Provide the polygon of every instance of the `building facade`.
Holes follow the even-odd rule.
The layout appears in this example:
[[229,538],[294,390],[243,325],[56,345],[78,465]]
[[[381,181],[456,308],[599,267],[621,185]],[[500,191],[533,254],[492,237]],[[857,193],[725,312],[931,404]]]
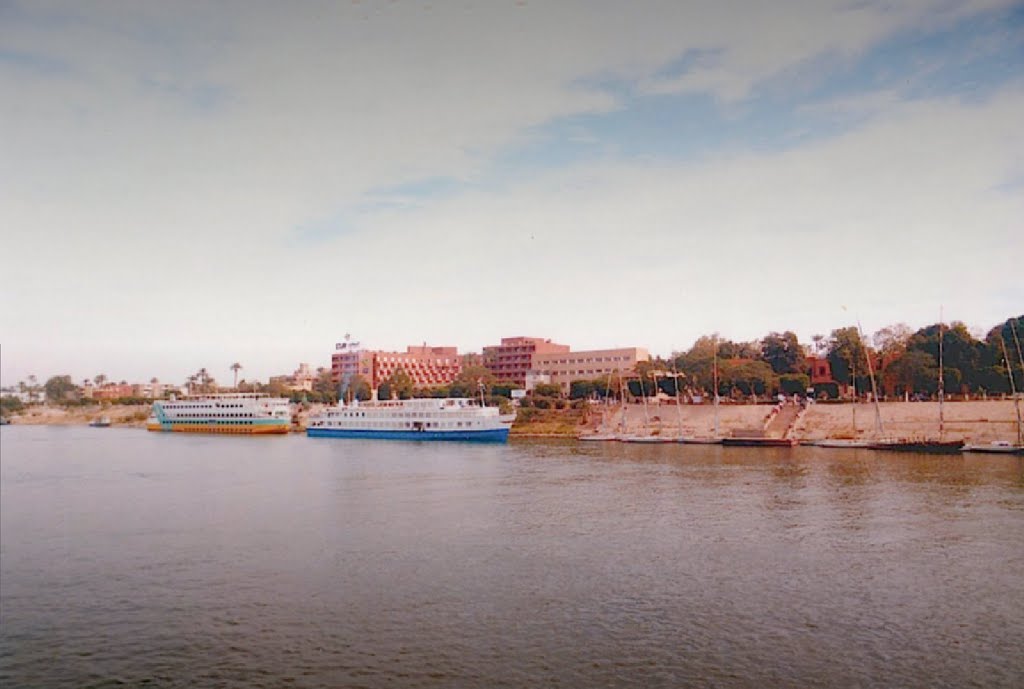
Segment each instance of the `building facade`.
[[639,361],[650,361],[650,354],[645,348],[630,347],[624,348],[570,352],[537,353],[533,357],[532,370],[538,374],[549,377],[551,383],[560,385],[567,393],[572,381],[601,379],[616,373],[624,374],[634,372]]
[[525,387],[527,373],[534,368],[534,357],[540,355],[550,355],[570,352],[570,346],[554,343],[549,339],[527,337],[510,337],[501,339],[501,344],[483,347],[483,365],[488,368],[498,381],[511,382]]
[[317,375],[310,368],[309,363],[300,363],[297,369],[290,375],[274,376],[270,377],[269,381],[271,385],[278,384],[291,391],[312,391]]
[[351,379],[359,375],[375,390],[401,368],[411,378],[415,387],[435,387],[452,383],[462,370],[462,364],[456,347],[432,347],[424,345],[407,347],[405,352],[394,352],[346,348],[335,352],[332,356],[332,381],[339,385],[343,379]]

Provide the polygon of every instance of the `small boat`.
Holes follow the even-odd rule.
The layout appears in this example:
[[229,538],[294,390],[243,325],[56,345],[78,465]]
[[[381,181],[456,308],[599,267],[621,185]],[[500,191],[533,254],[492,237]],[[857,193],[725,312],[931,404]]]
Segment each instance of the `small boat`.
[[791,438],[774,438],[752,437],[731,437],[720,440],[724,446],[743,447],[792,447],[796,445],[797,441]]
[[991,443],[985,444],[967,444],[962,447],[962,452],[970,452],[994,454],[1024,455],[1024,446],[1015,445],[1007,441],[992,441]]
[[810,441],[801,444],[827,448],[867,448],[872,444],[868,441],[863,440],[841,439],[823,439],[825,440]]
[[621,438],[622,442],[633,443],[657,444],[674,443],[674,439],[666,436],[646,435],[632,435]]
[[595,433],[591,434],[581,435],[576,438],[581,441],[596,442],[609,442],[618,441],[621,439],[618,435],[611,433]]
[[95,419],[89,423],[89,427],[103,428],[110,427],[112,422],[110,418],[106,416],[102,416],[96,419]]
[[962,440],[939,441],[935,440],[886,440],[867,444],[869,448],[875,450],[932,454],[959,454],[964,444]]

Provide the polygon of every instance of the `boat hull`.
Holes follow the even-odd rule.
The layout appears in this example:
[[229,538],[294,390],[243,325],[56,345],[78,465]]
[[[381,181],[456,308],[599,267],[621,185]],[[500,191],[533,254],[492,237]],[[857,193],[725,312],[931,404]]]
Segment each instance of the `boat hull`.
[[929,454],[960,454],[963,447],[963,441],[911,441],[901,442],[892,442],[873,443],[869,445],[870,449],[883,451],[906,452]]
[[848,449],[869,448],[871,443],[867,441],[851,440],[821,440],[809,442],[804,444],[825,448]]
[[1010,455],[1024,455],[1024,446],[1002,445],[965,445],[962,449],[963,452]]
[[274,423],[275,424],[230,425],[205,423],[201,424],[159,423],[151,423],[147,425],[147,430],[157,432],[175,432],[209,434],[253,435],[286,434],[290,432],[290,424]]
[[502,428],[478,430],[453,430],[449,431],[364,429],[344,429],[317,427],[312,428],[307,428],[307,437],[326,437],[356,439],[398,440],[413,441],[450,441],[504,443],[508,441],[509,428]]
[[743,447],[792,447],[797,444],[795,440],[783,438],[723,438],[721,442],[724,446]]

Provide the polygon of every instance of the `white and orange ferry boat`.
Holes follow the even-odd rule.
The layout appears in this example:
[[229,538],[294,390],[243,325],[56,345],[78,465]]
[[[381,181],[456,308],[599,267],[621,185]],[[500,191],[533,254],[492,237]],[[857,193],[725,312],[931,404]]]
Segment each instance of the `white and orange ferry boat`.
[[227,393],[223,394],[208,394],[178,399],[154,401],[152,413],[147,422],[147,429],[151,431],[234,434],[287,434],[291,427],[291,416],[288,399],[275,398],[259,393]]

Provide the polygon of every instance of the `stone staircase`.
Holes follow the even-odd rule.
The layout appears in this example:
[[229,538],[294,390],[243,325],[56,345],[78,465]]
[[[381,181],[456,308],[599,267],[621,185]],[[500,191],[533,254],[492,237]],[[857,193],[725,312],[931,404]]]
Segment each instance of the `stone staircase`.
[[805,409],[803,406],[788,403],[782,405],[777,412],[767,422],[764,429],[764,435],[768,438],[786,438]]

